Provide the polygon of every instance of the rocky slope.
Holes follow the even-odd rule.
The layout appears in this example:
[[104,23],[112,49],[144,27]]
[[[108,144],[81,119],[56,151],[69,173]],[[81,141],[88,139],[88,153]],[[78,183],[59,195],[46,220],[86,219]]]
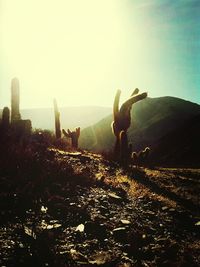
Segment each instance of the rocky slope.
[[[0,240],[1,266],[122,266],[199,266],[200,262],[199,253],[200,246],[199,241],[200,214],[197,208],[200,200],[199,174],[200,170],[184,169],[160,169],[130,168],[126,171],[122,169],[115,163],[105,160],[102,156],[84,152],[67,152],[55,149],[41,150],[30,153],[30,148],[18,162],[14,157],[9,172],[2,158],[0,164],[4,163],[0,178],[0,189],[1,217]],[[28,164],[31,158],[33,163]]]

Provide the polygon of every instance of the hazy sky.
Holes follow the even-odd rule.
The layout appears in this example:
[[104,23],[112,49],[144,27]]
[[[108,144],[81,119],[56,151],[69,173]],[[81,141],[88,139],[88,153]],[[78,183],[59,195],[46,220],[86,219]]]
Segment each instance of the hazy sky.
[[130,94],[134,88],[138,87],[143,91],[148,91],[150,97],[169,95],[183,98],[200,104],[200,0],[188,0],[0,0],[0,108],[6,105],[10,105],[10,82],[13,77],[18,77],[20,81],[21,95],[21,107],[40,107],[52,106],[52,98],[56,96],[59,106],[89,105],[112,106],[114,96],[117,89],[122,89],[122,99]]

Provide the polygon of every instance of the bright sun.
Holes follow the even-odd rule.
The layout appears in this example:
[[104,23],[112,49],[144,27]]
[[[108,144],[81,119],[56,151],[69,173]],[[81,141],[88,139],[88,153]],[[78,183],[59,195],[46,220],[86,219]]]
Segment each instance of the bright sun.
[[52,107],[52,98],[56,98],[59,106],[81,106],[85,105],[112,106],[114,96],[118,88],[122,90],[122,101],[126,99],[137,86],[142,91],[148,91],[150,97],[168,95],[197,100],[199,95],[198,86],[198,61],[197,52],[198,48],[193,30],[198,28],[197,18],[191,13],[185,12],[185,7],[189,6],[189,2],[184,5],[175,4],[166,9],[169,12],[163,12],[165,5],[163,1],[135,0],[0,0],[0,107],[10,105],[10,85],[12,77],[18,77],[20,82],[21,98],[21,108],[44,107]]
[[[60,105],[82,105],[91,103],[91,99],[94,99],[94,105],[102,94],[106,94],[107,88],[102,88],[103,81],[115,67],[117,54],[120,47],[120,42],[123,37],[122,25],[119,15],[119,6],[115,0],[48,0],[20,0],[16,1],[8,0],[1,0],[2,17],[1,20],[2,25],[1,28],[3,60],[5,70],[9,72],[12,77],[17,76],[21,83],[21,91],[23,106],[44,106],[51,105],[52,98],[56,97]],[[102,105],[107,104],[106,101]]]

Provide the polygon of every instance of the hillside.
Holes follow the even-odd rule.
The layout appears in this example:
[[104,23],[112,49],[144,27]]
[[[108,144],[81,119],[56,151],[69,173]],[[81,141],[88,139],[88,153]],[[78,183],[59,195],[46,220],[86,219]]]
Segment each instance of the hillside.
[[[106,107],[88,106],[85,106],[81,107],[60,107],[59,109],[60,113],[61,127],[65,129],[68,128],[72,128],[79,127],[84,128],[93,124],[101,119],[111,113],[111,108]],[[32,127],[35,128],[43,129],[54,130],[54,112],[53,107],[51,108],[45,108],[27,109],[23,109],[20,111],[23,119],[30,119],[32,122]],[[1,109],[0,114],[2,111]]]
[[155,144],[154,148],[151,154],[151,161],[159,164],[163,166],[169,165],[174,166],[200,166],[200,137],[199,139],[200,133],[200,115],[197,115],[186,121],[182,123],[182,125],[169,133],[160,139],[157,144]]
[[[181,131],[184,126],[188,133],[187,138],[194,141],[194,140],[190,138],[190,119],[200,114],[200,106],[197,104],[177,98],[171,97],[162,97],[158,98],[148,98],[135,104],[132,109],[132,124],[128,132],[130,143],[132,143],[134,151],[138,151],[149,145],[155,156],[154,148],[158,149],[158,143],[161,148],[163,138],[174,131]],[[81,132],[80,145],[83,148],[99,151],[111,150],[114,144],[115,139],[111,130],[112,114],[99,122],[90,127],[88,127]],[[167,145],[168,149],[168,154],[176,146],[176,142],[170,142],[170,138]],[[198,122],[192,129],[192,132],[199,131]],[[176,150],[184,148],[184,139],[181,147],[180,143]],[[164,149],[162,153],[165,153]]]

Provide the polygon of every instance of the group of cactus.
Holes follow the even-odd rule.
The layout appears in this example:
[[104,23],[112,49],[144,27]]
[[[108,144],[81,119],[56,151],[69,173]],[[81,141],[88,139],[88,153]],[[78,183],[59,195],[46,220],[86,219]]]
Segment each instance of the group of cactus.
[[147,96],[147,92],[139,94],[139,90],[140,89],[136,88],[128,99],[122,104],[120,108],[119,107],[119,103],[121,92],[119,89],[117,92],[114,100],[113,109],[113,117],[114,119],[112,123],[112,129],[116,139],[114,150],[114,155],[117,160],[124,165],[126,165],[131,161],[132,149],[132,145],[128,143],[128,140],[127,131],[131,124],[131,109],[133,105],[134,104],[146,98]]
[[[13,78],[11,84],[11,113],[9,108],[8,107],[4,107],[2,114],[2,118],[0,124],[0,133],[2,136],[6,136],[10,129],[11,128],[15,135],[19,137],[31,132],[31,121],[29,120],[22,120],[21,117],[19,109],[20,96],[19,89],[19,81],[17,78]],[[80,127],[75,129],[75,131],[70,131],[68,128],[67,133],[63,128],[63,133],[66,137],[71,138],[72,147],[76,149],[78,148],[78,139],[80,135]],[[60,113],[59,113],[57,104],[56,99],[54,99],[54,103],[55,123],[55,134],[57,139],[61,138],[60,119]],[[11,114],[11,119],[10,116],[10,112]]]
[[[141,161],[141,158],[146,158],[149,152],[149,147],[142,151],[138,153],[134,152],[132,154],[132,145],[128,143],[127,131],[131,124],[131,109],[134,104],[146,98],[147,96],[147,92],[138,94],[140,89],[136,88],[128,99],[119,107],[119,103],[121,92],[119,89],[117,92],[114,100],[113,109],[113,115],[114,119],[112,125],[112,129],[114,134],[116,138],[114,153],[115,158],[121,162],[121,163],[126,164],[132,159],[136,162]],[[21,116],[19,112],[19,81],[15,77],[12,81],[11,92],[11,123],[19,128],[31,128],[31,122],[28,120],[21,120]],[[73,148],[78,149],[78,140],[80,136],[80,126],[73,131],[69,130],[65,131],[63,128],[62,132],[64,136],[71,139],[71,143]],[[10,111],[8,107],[4,107],[2,117],[0,128],[1,132],[5,133],[9,129],[10,125]],[[55,128],[55,134],[57,139],[61,139],[60,119],[60,115],[57,104],[56,99],[54,99]]]
[[[63,128],[62,130],[62,134],[63,132],[64,136],[71,139],[71,144],[72,148],[77,149],[78,149],[78,140],[80,136],[80,127],[79,127],[72,131],[69,128],[66,132]],[[57,102],[55,98],[54,100],[54,106],[55,124],[55,134],[57,139],[60,139],[61,137],[60,119],[60,112],[58,110]]]

